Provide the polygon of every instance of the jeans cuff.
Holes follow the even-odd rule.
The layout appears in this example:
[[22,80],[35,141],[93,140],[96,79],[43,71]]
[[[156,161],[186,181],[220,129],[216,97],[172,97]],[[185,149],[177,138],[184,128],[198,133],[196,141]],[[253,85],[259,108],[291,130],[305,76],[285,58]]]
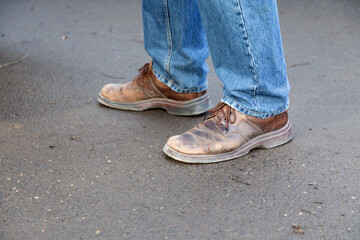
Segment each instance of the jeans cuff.
[[175,83],[173,82],[175,81],[164,76],[166,74],[161,74],[158,70],[154,68],[154,65],[152,69],[155,75],[158,79],[169,87],[176,92],[183,93],[194,93],[201,92],[207,89],[208,88],[207,81],[205,81],[205,84],[199,87],[197,87],[189,89],[185,89],[181,88]]
[[273,112],[267,113],[256,111],[249,110],[249,109],[242,106],[240,104],[233,100],[229,98],[224,96],[221,100],[221,102],[223,102],[230,106],[236,110],[244,114],[255,117],[262,118],[262,119],[271,117],[279,114],[285,111],[286,111],[289,106],[289,103],[287,103],[284,107],[280,108],[280,110]]

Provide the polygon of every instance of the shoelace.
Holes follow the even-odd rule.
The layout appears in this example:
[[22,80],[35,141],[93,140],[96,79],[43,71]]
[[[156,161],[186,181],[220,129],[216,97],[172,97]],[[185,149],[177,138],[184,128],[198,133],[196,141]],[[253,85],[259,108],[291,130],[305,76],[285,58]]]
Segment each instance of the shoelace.
[[144,75],[148,72],[151,67],[151,64],[149,63],[144,64],[139,70],[138,68],[138,70],[141,76],[138,75],[133,81],[134,84],[141,85],[143,82],[145,78],[144,79]]
[[[227,131],[228,129],[229,123],[233,125],[236,121],[236,114],[233,114],[233,108],[226,104],[222,102],[220,102],[216,107],[206,113],[204,117],[204,121],[208,119],[212,118],[219,114],[222,114],[222,117],[219,117],[217,121],[217,124],[221,126],[222,124],[222,120],[226,121],[225,122],[225,127]],[[230,115],[234,115],[234,119],[232,121]],[[226,111],[224,110],[225,108],[226,110]]]

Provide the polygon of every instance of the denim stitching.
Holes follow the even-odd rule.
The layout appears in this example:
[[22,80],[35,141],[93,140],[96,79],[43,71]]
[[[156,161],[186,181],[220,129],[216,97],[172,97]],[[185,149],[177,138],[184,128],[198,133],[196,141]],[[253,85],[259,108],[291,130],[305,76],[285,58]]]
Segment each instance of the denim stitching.
[[171,34],[170,21],[168,5],[168,1],[166,0],[163,1],[165,18],[166,26],[167,37],[168,45],[168,54],[165,60],[164,64],[164,68],[168,73],[170,69],[170,62],[172,55],[172,38]]
[[167,81],[164,81],[165,84],[174,90],[171,86],[176,87],[174,88],[184,93],[200,92],[203,91],[208,88],[207,84],[205,84],[202,86],[198,87],[194,89],[184,89],[179,87],[174,81],[167,78],[156,69],[153,66],[153,71],[155,75],[159,75],[155,77],[157,77],[160,81],[161,80],[158,76],[159,76]]
[[257,111],[257,104],[256,93],[258,81],[257,75],[255,69],[255,63],[253,53],[252,55],[251,45],[248,34],[246,28],[245,21],[241,5],[240,0],[237,0],[237,2],[241,19],[240,27],[243,29],[244,35],[243,40],[245,40],[250,58],[250,68],[252,69],[252,73],[254,77],[255,84],[253,93],[254,97],[255,105],[255,111]]
[[236,105],[237,110],[244,113],[244,114],[248,115],[248,114],[241,111],[239,109],[245,110],[245,112],[251,113],[255,115],[255,114],[263,116],[266,118],[267,117],[269,117],[277,115],[283,112],[288,108],[289,104],[288,102],[284,107],[279,110],[270,113],[266,113],[255,111],[257,112],[248,109],[242,106],[237,102],[231,98],[224,96],[221,101],[229,105]]
[[153,66],[153,70],[156,74],[160,75],[160,76],[168,81],[168,83],[171,83],[172,85],[173,81],[174,80],[169,79],[162,74],[160,73],[161,72],[155,69],[154,68]]

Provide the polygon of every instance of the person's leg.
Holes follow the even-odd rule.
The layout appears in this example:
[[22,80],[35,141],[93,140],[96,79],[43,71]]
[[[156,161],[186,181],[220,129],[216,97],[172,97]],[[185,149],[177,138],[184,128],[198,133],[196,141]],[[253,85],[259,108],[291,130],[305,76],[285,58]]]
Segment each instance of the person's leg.
[[257,147],[268,148],[274,147],[287,142],[292,138],[292,131],[286,110],[288,106],[289,83],[287,77],[279,26],[276,0],[259,0],[255,1],[235,0],[228,1],[208,0],[197,0],[199,9],[203,22],[216,73],[224,84],[222,103],[213,109],[203,122],[183,134],[170,138],[164,148],[164,152],[173,158],[184,162],[199,163],[217,162],[231,159],[245,155],[252,149]]
[[222,101],[239,111],[248,115],[262,118],[266,118],[280,113],[286,110],[288,106],[288,101],[289,85],[287,77],[277,10],[276,0],[258,0],[254,1],[236,0],[227,1],[207,0],[197,0],[204,25],[215,69],[217,74],[224,84],[223,94],[224,94]]
[[145,48],[148,54],[152,57],[153,63],[153,69],[157,78],[166,84],[175,91],[184,93],[201,92],[207,88],[206,76],[208,72],[208,68],[205,62],[209,54],[203,27],[197,5],[196,0],[182,0],[178,1],[170,0],[143,0],[143,23]]
[[145,47],[147,52],[152,58],[152,63],[144,65],[139,74],[132,82],[125,84],[109,84],[104,86],[100,92],[97,100],[104,105],[118,109],[140,111],[152,108],[163,108],[171,114],[180,115],[195,115],[200,114],[206,111],[210,108],[210,100],[206,93],[207,84],[206,77],[208,70],[205,61],[209,53],[204,32],[203,27],[197,7],[196,0],[187,0],[175,1],[165,0],[161,1],[157,0],[143,0],[143,19]]

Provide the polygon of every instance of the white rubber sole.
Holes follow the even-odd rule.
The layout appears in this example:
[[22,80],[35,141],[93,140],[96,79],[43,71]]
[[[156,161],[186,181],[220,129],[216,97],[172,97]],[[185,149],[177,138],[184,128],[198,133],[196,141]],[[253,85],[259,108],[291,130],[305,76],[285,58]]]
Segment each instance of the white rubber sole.
[[251,150],[255,148],[272,148],[286,143],[292,139],[293,133],[290,121],[288,121],[286,125],[282,128],[278,130],[265,134],[259,136],[249,141],[243,145],[241,147],[230,152],[218,154],[210,155],[197,155],[185,154],[177,151],[172,148],[166,144],[162,150],[170,157],[178,161],[189,163],[199,163],[204,164],[209,163],[213,163],[230,160],[236,158],[246,155]]
[[140,111],[144,111],[144,110],[160,108],[166,110],[169,114],[176,115],[182,115],[186,116],[197,115],[201,114],[207,111],[211,108],[211,103],[209,98],[207,94],[195,99],[188,101],[178,101],[170,99],[158,98],[150,99],[133,103],[123,103],[112,101],[104,97],[99,92],[98,99],[97,97],[98,102],[104,105],[109,107],[123,110]]

